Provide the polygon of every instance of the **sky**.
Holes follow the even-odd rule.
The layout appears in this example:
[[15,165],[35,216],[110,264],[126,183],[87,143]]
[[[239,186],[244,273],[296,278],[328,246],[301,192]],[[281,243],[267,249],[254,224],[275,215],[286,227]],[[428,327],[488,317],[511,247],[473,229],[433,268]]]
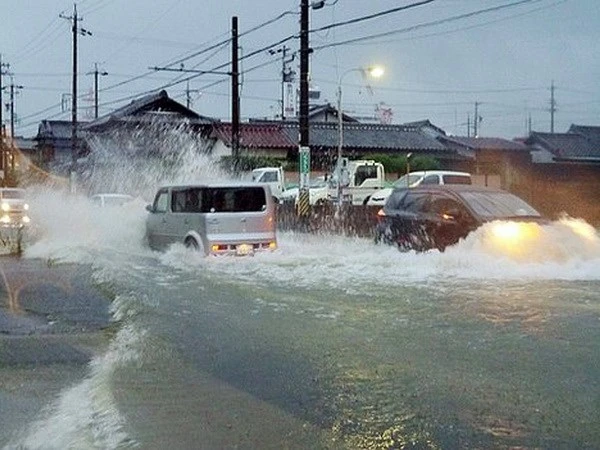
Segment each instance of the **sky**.
[[[326,0],[323,8],[310,10],[311,85],[322,94],[319,101],[336,105],[338,85],[342,91],[342,109],[348,114],[363,118],[374,117],[376,107],[391,108],[393,124],[427,119],[450,134],[466,136],[477,106],[479,136],[513,138],[526,136],[529,130],[550,132],[552,84],[555,98],[554,132],[566,132],[571,124],[600,126],[600,60],[597,47],[600,42],[600,0],[436,0],[395,12],[390,10],[419,3],[423,0]],[[273,118],[280,112],[282,53],[276,51],[289,46],[290,67],[299,73],[298,43],[300,0],[82,0],[76,3],[80,26],[92,34],[78,37],[78,116],[81,121],[93,118],[94,67],[108,74],[99,77],[99,115],[103,115],[146,94],[165,88],[169,96],[203,115],[230,120],[230,80],[226,74],[158,71],[152,67],[228,72],[231,55],[230,39],[232,16],[238,17],[242,76],[241,95],[241,118]],[[11,75],[3,75],[3,103],[9,103],[9,84],[20,87],[14,89],[15,135],[34,136],[42,119],[71,119],[69,96],[72,86],[72,35],[69,17],[73,16],[74,2],[59,0],[1,0],[0,55]],[[376,64],[385,67],[384,77],[366,80],[359,70]],[[347,21],[372,15],[378,16],[343,25]],[[8,127],[9,114],[5,107],[3,117]],[[192,77],[188,82],[176,80]]]

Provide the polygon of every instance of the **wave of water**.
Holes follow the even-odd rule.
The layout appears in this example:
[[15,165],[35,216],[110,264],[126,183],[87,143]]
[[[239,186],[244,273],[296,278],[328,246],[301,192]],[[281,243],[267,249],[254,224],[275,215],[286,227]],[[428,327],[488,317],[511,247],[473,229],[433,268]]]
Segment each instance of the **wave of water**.
[[[407,285],[420,286],[424,285],[439,289],[468,280],[498,282],[516,280],[600,280],[600,236],[597,230],[580,220],[565,218],[538,229],[535,238],[515,255],[496,245],[492,237],[494,224],[486,225],[444,252],[402,253],[390,246],[378,245],[367,239],[287,232],[279,233],[279,249],[272,253],[260,253],[253,257],[204,257],[176,244],[166,253],[151,252],[144,244],[146,212],[144,208],[155,188],[164,181],[187,182],[206,181],[202,173],[190,171],[198,161],[192,158],[187,170],[161,178],[159,166],[152,168],[151,175],[138,185],[141,195],[126,208],[99,208],[91,204],[85,195],[75,196],[42,188],[31,190],[32,240],[25,250],[24,257],[46,259],[59,262],[89,264],[95,268],[96,281],[102,284],[135,276],[140,279],[128,284],[168,287],[178,271],[186,273],[200,271],[235,284],[267,283],[306,289],[323,288],[365,296],[374,296],[379,292],[394,291]],[[57,400],[29,429],[19,444],[26,448],[117,448],[135,444],[126,434],[126,425],[112,398],[110,382],[115,370],[143,356],[145,330],[137,325],[135,317],[139,309],[153,307],[144,303],[143,293],[119,295],[114,303],[113,316],[123,324],[106,354],[97,357],[91,362],[89,376],[77,385],[64,391]],[[120,173],[109,184],[113,190],[124,192],[131,182],[119,184]],[[209,171],[213,177],[222,178],[226,175]]]

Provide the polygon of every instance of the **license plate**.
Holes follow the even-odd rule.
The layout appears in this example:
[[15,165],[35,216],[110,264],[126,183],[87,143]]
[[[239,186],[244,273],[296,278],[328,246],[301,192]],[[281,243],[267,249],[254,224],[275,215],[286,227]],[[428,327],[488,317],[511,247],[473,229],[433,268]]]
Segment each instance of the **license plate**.
[[236,254],[239,255],[247,255],[252,253],[253,251],[253,246],[248,244],[240,244],[236,246]]

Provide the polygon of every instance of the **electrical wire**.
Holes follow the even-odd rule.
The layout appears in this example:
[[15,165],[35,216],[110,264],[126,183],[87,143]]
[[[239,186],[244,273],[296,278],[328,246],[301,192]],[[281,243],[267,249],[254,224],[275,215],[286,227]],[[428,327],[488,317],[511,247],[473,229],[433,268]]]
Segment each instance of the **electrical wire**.
[[360,37],[313,47],[313,50],[318,50],[345,45],[368,40],[373,40],[381,37],[385,37],[396,34],[405,33],[421,29],[439,25],[456,21],[509,8],[529,3],[537,3],[545,0],[521,0],[507,4],[499,5],[492,7],[478,10],[467,13],[457,15],[446,18],[414,25],[401,29],[384,32]]
[[497,23],[529,15],[547,9],[551,8],[570,0],[559,0],[549,5],[538,7],[522,13],[515,14],[500,18],[468,26],[464,26],[456,29],[430,33],[403,38],[399,38],[387,40],[374,40],[367,42],[358,42],[347,45],[363,46],[370,45],[368,46],[407,41],[415,41],[415,40],[452,34],[464,31],[483,27]]
[[324,31],[339,27],[340,26],[344,26],[362,22],[362,21],[369,20],[384,16],[390,14],[414,8],[419,6],[423,6],[433,2],[436,0],[422,0],[422,1],[382,11],[372,14],[348,20],[342,22],[334,23],[318,28],[309,31],[312,33]]

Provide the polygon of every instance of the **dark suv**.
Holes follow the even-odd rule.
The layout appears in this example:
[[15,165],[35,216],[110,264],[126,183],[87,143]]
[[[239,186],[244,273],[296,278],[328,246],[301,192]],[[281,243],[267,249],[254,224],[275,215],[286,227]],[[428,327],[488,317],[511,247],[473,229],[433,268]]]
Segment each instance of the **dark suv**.
[[423,251],[436,248],[442,251],[448,246],[453,245],[484,223],[496,220],[539,222],[544,221],[537,211],[520,198],[506,191],[470,185],[448,185],[440,186],[431,185],[404,189],[395,189],[378,215],[378,222],[375,233],[376,242],[398,245],[401,250],[410,250]]

